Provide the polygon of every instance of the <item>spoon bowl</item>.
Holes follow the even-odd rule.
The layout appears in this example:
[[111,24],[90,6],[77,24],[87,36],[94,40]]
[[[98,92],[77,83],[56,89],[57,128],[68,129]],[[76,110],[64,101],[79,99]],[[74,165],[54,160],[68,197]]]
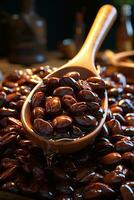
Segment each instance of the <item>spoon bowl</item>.
[[[100,78],[99,74],[95,67],[94,62],[94,60],[96,52],[101,44],[106,34],[110,28],[116,16],[116,10],[113,6],[109,5],[103,5],[99,11],[91,29],[88,35],[84,44],[79,52],[74,58],[64,65],[59,68],[54,72],[46,76],[46,78],[53,77],[53,76],[60,77],[64,76],[64,74],[65,74],[72,71],[76,71],[80,73],[81,75],[81,79],[86,79],[92,76],[96,76]],[[70,138],[65,138],[56,140],[48,139],[38,135],[33,129],[32,127],[30,105],[31,100],[33,95],[36,91],[41,86],[43,82],[41,80],[34,88],[30,93],[26,99],[22,108],[21,117],[22,123],[26,131],[28,138],[38,145],[45,151],[53,153],[69,153],[81,150],[83,148],[89,144],[92,144],[99,133],[105,121],[107,112],[108,104],[107,93],[105,90],[104,95],[104,99],[102,99],[102,108],[104,112],[103,117],[100,121],[96,129],[82,137],[74,139]]]

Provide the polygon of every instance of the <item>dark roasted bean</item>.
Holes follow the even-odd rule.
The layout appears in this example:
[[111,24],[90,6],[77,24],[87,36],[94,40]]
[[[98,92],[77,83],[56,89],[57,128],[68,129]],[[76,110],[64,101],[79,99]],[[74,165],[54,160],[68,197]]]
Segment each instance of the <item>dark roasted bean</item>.
[[71,86],[69,87],[74,88],[72,89],[76,92],[80,91],[80,87],[78,83],[72,78],[70,77],[62,77],[59,82],[61,86]]
[[91,77],[87,79],[87,81],[93,90],[105,90],[105,83],[101,78],[97,77]]
[[75,116],[74,118],[77,124],[78,122],[79,125],[86,126],[88,127],[89,126],[97,126],[97,122],[95,118],[96,117],[94,117],[90,115],[84,115],[80,116]]
[[132,188],[127,184],[123,184],[120,189],[122,198],[124,199],[122,200],[133,200],[134,198],[134,192]]
[[75,114],[80,114],[84,112],[88,109],[86,102],[76,102],[78,103],[74,103],[70,108],[70,111]]
[[78,169],[76,176],[76,181],[81,183],[85,183],[91,181],[95,175],[95,172],[92,170],[87,169],[89,168],[83,168],[79,170]]
[[104,183],[113,187],[114,186],[115,187],[121,185],[125,180],[125,175],[121,172],[117,170],[115,170],[109,173],[104,176]]
[[58,114],[61,110],[61,102],[59,97],[51,97],[53,98],[46,99],[45,108],[47,114]]
[[74,104],[77,102],[75,98],[73,96],[69,95],[64,95],[62,99],[63,104],[68,107],[72,107],[70,106]]
[[111,97],[115,97],[123,93],[123,88],[112,88],[108,90],[108,96]]
[[62,116],[59,116],[55,118],[54,119],[52,122],[53,127],[57,129],[67,128],[72,125],[72,118],[68,116],[64,115],[60,115]]
[[114,113],[118,113],[123,114],[123,109],[121,107],[117,106],[113,106],[112,108],[111,106],[111,111]]
[[45,109],[44,109],[41,107],[35,107],[32,111],[32,117],[33,115],[34,119],[39,118],[43,118],[45,114]]
[[79,93],[80,98],[85,101],[92,101],[99,102],[100,100],[97,94],[93,92],[90,90],[81,90]]
[[37,132],[38,133],[43,136],[50,136],[53,132],[53,128],[50,123],[42,119],[38,118],[39,119],[35,119],[33,124],[34,128]]
[[74,92],[72,88],[67,86],[62,86],[57,88],[56,88],[53,93],[54,97],[55,96],[63,97],[65,95],[74,95]]
[[104,199],[106,198],[113,199],[113,198],[115,194],[114,190],[110,188],[110,187],[105,184],[97,182],[97,183],[90,184],[84,188],[84,192],[83,190],[84,194],[83,195],[85,199],[98,199],[102,198]]
[[95,102],[87,102],[88,110],[91,112],[97,112],[98,111],[100,107],[99,103]]
[[107,126],[110,133],[114,134],[112,135],[117,134],[122,134],[122,128],[119,121],[115,119],[112,119],[106,123]]
[[134,135],[134,127],[131,126],[124,129],[126,130],[123,130],[123,133],[127,136],[133,137]]
[[134,107],[130,99],[123,99],[121,100],[120,100],[118,104],[119,104],[120,108],[121,106],[122,108],[124,112],[124,113],[133,112],[134,112]]
[[134,85],[129,85],[127,84],[124,90],[125,90],[125,92],[134,94]]
[[125,124],[125,118],[119,113],[113,113],[113,115],[115,118],[116,119],[122,124]]
[[39,107],[40,106],[44,103],[45,99],[45,94],[42,92],[37,92],[33,95],[32,99],[31,104],[33,108],[35,107]]
[[1,108],[0,109],[0,117],[16,117],[18,114],[16,110],[8,108],[3,108],[5,107]]
[[80,79],[80,75],[79,72],[73,71],[74,72],[69,72],[64,75],[64,77],[72,77],[75,81],[76,79],[76,81]]
[[114,153],[110,153],[100,158],[100,162],[103,164],[108,165],[114,165],[120,163],[121,159],[121,155],[118,153],[112,152]]
[[0,108],[4,106],[5,106],[7,100],[6,97],[6,93],[4,92],[0,92]]
[[126,152],[132,150],[134,146],[132,142],[128,140],[123,141],[125,140],[120,140],[122,141],[118,141],[115,145],[115,147],[116,151],[122,153],[122,152]]
[[14,174],[15,175],[17,168],[16,166],[13,166],[7,169],[2,173],[0,175],[0,182],[5,182],[3,181],[10,180],[12,177],[13,179]]

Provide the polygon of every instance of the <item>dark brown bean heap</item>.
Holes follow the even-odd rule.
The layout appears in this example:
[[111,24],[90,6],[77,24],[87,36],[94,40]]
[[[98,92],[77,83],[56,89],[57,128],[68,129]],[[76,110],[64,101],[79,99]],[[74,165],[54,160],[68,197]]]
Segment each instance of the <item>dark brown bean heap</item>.
[[[61,78],[53,77],[47,78],[49,79],[44,78],[42,86],[34,94],[31,101],[31,107],[33,127],[34,131],[41,136],[53,139],[74,138],[81,137],[87,133],[89,133],[94,129],[95,129],[98,124],[100,120],[103,115],[103,110],[101,110],[101,105],[100,92],[103,97],[105,89],[105,85],[104,81],[99,78],[95,77],[91,77],[86,80],[81,80],[79,72],[71,72],[66,74]],[[100,111],[102,116],[98,117]]]
[[[105,200],[109,199],[114,200],[134,200],[134,124],[133,122],[134,112],[133,108],[134,104],[134,85],[126,84],[126,79],[122,74],[116,73],[109,76],[105,76],[106,86],[108,89],[110,105],[106,121],[99,136],[97,138],[93,146],[89,146],[77,153],[65,155],[57,155],[54,159],[51,168],[48,168],[45,155],[43,154],[42,150],[27,139],[20,120],[20,113],[22,104],[31,89],[36,85],[35,81],[32,77],[36,74],[42,78],[46,75],[45,68],[41,67],[33,70],[16,71],[7,77],[2,84],[0,88],[0,172],[0,190],[3,191],[10,192],[8,199],[15,199],[14,194],[26,196],[33,200],[38,200],[42,199],[51,200]],[[46,112],[46,110],[39,106],[32,110],[33,115],[41,120]],[[75,98],[65,94],[64,99],[64,106],[69,107],[73,104],[77,103]],[[57,111],[60,112],[60,108],[57,97],[56,102],[52,108],[50,107],[47,112]],[[72,126],[73,134],[81,135],[81,129],[74,125]],[[116,88],[118,92],[118,88],[122,88],[123,91],[113,95],[109,89]],[[72,73],[68,75],[78,81],[80,75]],[[89,88],[82,80],[80,83],[81,87]],[[2,197],[0,191],[0,199],[4,199]],[[90,98],[95,96],[91,94]],[[16,199],[20,199],[18,195]],[[54,80],[57,84],[57,80]],[[50,126],[48,130],[51,130]]]

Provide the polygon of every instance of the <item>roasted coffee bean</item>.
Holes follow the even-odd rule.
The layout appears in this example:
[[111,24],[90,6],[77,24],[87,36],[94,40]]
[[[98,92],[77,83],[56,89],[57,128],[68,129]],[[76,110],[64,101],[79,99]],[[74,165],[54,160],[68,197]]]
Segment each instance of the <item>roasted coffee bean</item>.
[[87,81],[93,90],[105,90],[105,83],[101,78],[97,77],[91,77],[87,79]]
[[16,117],[18,114],[16,110],[8,108],[2,107],[4,108],[0,108],[0,117]]
[[127,184],[123,184],[120,188],[121,194],[123,200],[133,200],[134,198],[134,192],[132,188],[128,185]]
[[86,102],[76,102],[78,103],[74,103],[70,108],[70,111],[75,114],[80,114],[84,112],[88,109]]
[[68,107],[70,107],[77,102],[76,100],[73,96],[69,95],[64,95],[62,99],[63,104]]
[[38,133],[42,136],[49,136],[53,133],[53,129],[52,125],[48,122],[42,119],[38,118],[34,120],[33,126],[35,131],[37,131],[37,133]]
[[121,106],[122,108],[124,112],[124,113],[133,112],[134,112],[134,107],[130,99],[123,99],[121,100],[120,100],[118,104],[119,104],[120,108]]
[[97,122],[95,118],[96,117],[94,117],[90,115],[83,115],[81,116],[75,116],[74,118],[76,122],[77,123],[82,126],[87,126],[85,127],[92,126],[97,126]]
[[3,158],[1,161],[1,166],[5,168],[11,168],[12,166],[16,166],[17,165],[17,161],[15,159],[7,158]]
[[129,137],[122,135],[118,134],[116,135],[112,135],[111,139],[113,143],[115,143],[121,140],[130,140],[130,137]]
[[57,179],[58,178],[61,180],[69,180],[70,178],[68,174],[66,173],[64,169],[57,167],[53,169],[53,172]]
[[117,170],[115,170],[109,173],[104,176],[104,183],[113,187],[116,187],[121,185],[125,180],[125,175],[121,172]]
[[134,153],[133,153],[129,151],[130,152],[126,152],[122,155],[122,159],[123,163],[128,165],[129,166],[130,166],[132,157],[134,157]]
[[99,103],[95,102],[87,102],[88,110],[91,112],[97,112],[98,111],[100,107]]
[[72,118],[66,115],[63,115],[59,116],[53,119],[52,124],[54,128],[58,129],[67,128],[72,125]]
[[73,126],[71,131],[71,135],[73,138],[80,137],[84,134],[83,133],[82,130],[78,127],[77,126]]
[[114,113],[120,113],[122,116],[123,112],[123,109],[121,107],[117,106],[113,106],[112,108],[111,106],[111,111]]
[[123,130],[124,135],[132,137],[134,136],[134,127],[130,126],[130,127],[125,128],[125,130]]
[[41,107],[35,107],[32,111],[32,115],[34,119],[38,118],[42,118],[42,120],[45,114],[45,109],[44,109]]
[[91,101],[100,102],[100,100],[97,94],[93,92],[90,90],[81,90],[79,93],[80,98],[85,101]]
[[74,72],[69,72],[64,75],[63,77],[72,77],[75,81],[76,79],[76,81],[80,79],[80,75],[79,72],[73,71]]
[[62,77],[59,82],[61,86],[71,86],[69,87],[74,88],[72,89],[76,92],[80,91],[80,87],[78,83],[72,78],[70,77]]
[[123,88],[118,88],[120,87],[116,88],[112,88],[108,90],[108,96],[111,97],[115,97],[123,93]]
[[129,85],[127,84],[124,89],[126,93],[130,93],[134,94],[134,85]]
[[21,109],[24,103],[24,100],[21,100],[17,101],[16,105],[17,109],[21,111]]
[[112,135],[117,134],[122,134],[123,130],[122,132],[122,128],[119,121],[115,119],[112,119],[106,123],[107,126],[109,131]]
[[15,166],[11,166],[13,167],[8,168],[2,173],[0,175],[0,182],[5,182],[3,181],[10,180],[12,177],[13,179],[13,177],[15,174],[17,170],[17,167]]
[[85,183],[91,181],[95,175],[95,172],[92,170],[87,169],[89,168],[83,168],[79,170],[78,169],[76,176],[76,181],[80,183]]
[[134,126],[134,113],[130,114],[132,113],[128,113],[125,117],[126,122],[125,120],[126,125],[130,126]]
[[0,149],[3,148],[5,148],[9,145],[13,144],[14,142],[14,145],[17,139],[16,135],[12,134],[10,134],[10,135],[0,142]]
[[134,146],[132,142],[128,140],[125,141],[123,140],[119,141],[115,144],[115,147],[116,151],[120,153],[125,152],[132,150]]
[[113,153],[108,153],[108,154],[100,158],[100,162],[105,165],[114,165],[120,163],[121,159],[121,155],[119,153],[111,152]]
[[15,101],[15,102],[19,100],[21,95],[21,93],[17,92],[10,94],[7,95],[7,101],[11,102],[9,101]]
[[45,94],[42,92],[37,92],[33,95],[32,99],[31,104],[33,108],[35,107],[39,107],[44,103],[45,99]]
[[58,183],[56,185],[56,190],[62,193],[63,194],[72,194],[74,192],[74,188],[68,183],[67,184],[64,180],[64,182]]
[[117,113],[113,113],[113,115],[115,118],[116,119],[122,124],[125,124],[126,120],[125,122],[125,119],[121,114]]
[[115,98],[108,98],[108,103],[110,106],[114,104],[115,106],[116,100]]
[[115,191],[107,185],[99,182],[95,183],[90,184],[84,188],[83,195],[85,199],[97,199],[104,198],[102,199],[108,198],[113,199],[113,198],[115,195]]
[[49,99],[46,99],[45,105],[45,109],[47,114],[56,114],[60,113],[61,109],[61,102],[59,97],[53,97]]
[[114,149],[113,143],[112,145],[109,141],[100,141],[96,143],[95,147],[95,151],[98,155],[102,155],[112,152]]
[[66,95],[72,95],[73,97],[74,93],[74,92],[72,88],[67,86],[62,86],[57,88],[56,88],[53,93],[54,96],[64,97],[62,96]]
[[87,81],[82,80],[78,80],[78,83],[81,89],[84,90],[91,90],[91,88]]
[[59,86],[59,78],[55,77],[51,77],[47,79],[45,78],[43,79],[43,83],[48,85],[49,89],[50,87],[54,89],[55,88]]

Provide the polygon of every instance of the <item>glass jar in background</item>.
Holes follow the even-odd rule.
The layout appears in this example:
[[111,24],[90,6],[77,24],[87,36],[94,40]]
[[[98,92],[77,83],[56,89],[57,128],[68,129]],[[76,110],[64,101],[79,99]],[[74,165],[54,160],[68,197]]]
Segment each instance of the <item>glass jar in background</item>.
[[45,53],[46,45],[47,41],[46,36],[46,24],[45,20],[40,17],[35,11],[34,4],[35,6],[35,1],[33,0],[20,0],[20,4],[21,10],[20,15],[13,15],[10,22],[9,29],[9,36],[10,40],[9,45],[10,46],[9,59],[10,62],[22,64],[29,65],[36,63],[41,63],[45,61],[46,60]]
[[120,21],[117,31],[116,39],[117,51],[128,51],[133,49],[133,38],[134,34],[132,22],[132,12],[131,5],[125,4],[121,7],[120,20]]

